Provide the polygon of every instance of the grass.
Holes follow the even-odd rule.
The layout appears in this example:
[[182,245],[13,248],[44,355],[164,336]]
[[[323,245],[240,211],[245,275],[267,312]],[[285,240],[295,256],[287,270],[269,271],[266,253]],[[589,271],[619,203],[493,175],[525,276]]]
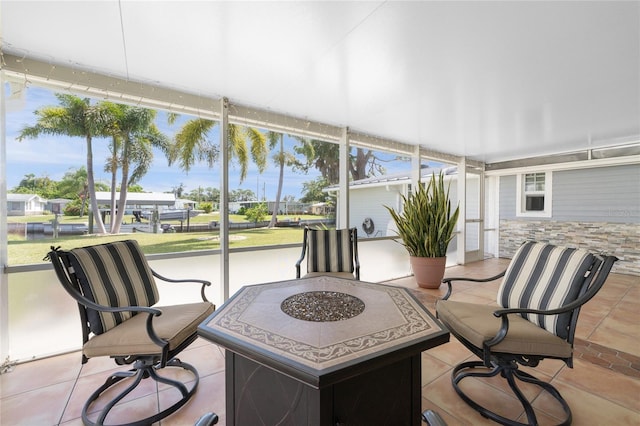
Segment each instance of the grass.
[[[145,254],[169,253],[216,249],[220,247],[218,237],[220,232],[216,231],[181,233],[148,233],[142,232],[126,233],[115,235],[97,235],[63,236],[56,239],[48,238],[29,240],[9,233],[8,250],[8,263],[13,266],[18,265],[44,263],[43,257],[50,251],[51,246],[59,246],[66,249],[126,239],[136,239]],[[281,228],[259,228],[230,231],[229,248],[267,246],[302,242],[303,229],[298,227],[285,227]],[[9,217],[7,222],[46,222],[53,219],[53,215],[24,217]],[[191,223],[207,223],[220,217],[216,214],[198,215],[191,219]],[[86,218],[60,216],[61,223],[86,223]],[[246,222],[243,216],[231,215],[230,220],[236,222]],[[318,219],[318,216],[303,216],[302,219],[309,218]],[[131,217],[129,217],[127,223],[131,223]]]

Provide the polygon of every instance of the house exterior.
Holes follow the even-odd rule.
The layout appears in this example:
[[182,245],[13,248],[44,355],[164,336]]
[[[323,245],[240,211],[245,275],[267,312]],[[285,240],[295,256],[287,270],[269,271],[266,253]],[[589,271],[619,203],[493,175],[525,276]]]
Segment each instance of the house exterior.
[[615,272],[640,276],[640,164],[605,165],[596,167],[575,167],[557,166],[534,168],[503,173],[499,178],[499,257],[511,257],[522,241],[529,239],[582,248],[617,256],[619,260],[614,267]]
[[[533,167],[504,169],[485,173],[483,233],[484,238],[483,255],[511,258],[523,241],[530,240],[544,241],[553,244],[582,248],[617,256],[619,260],[614,267],[614,272],[640,276],[640,165],[632,160],[624,159],[617,162],[593,161],[563,163]],[[408,194],[411,182],[408,173],[369,178],[350,183],[349,209],[349,224],[358,228],[359,237],[382,237],[395,235],[393,222],[384,205],[401,211],[401,196]],[[451,182],[450,195],[453,207],[458,203],[457,169],[453,167],[446,170],[445,182]],[[466,204],[467,216],[481,207],[478,192],[468,190]],[[466,239],[467,250],[479,244],[477,236],[467,228]],[[424,169],[421,180],[425,183],[436,169]],[[470,181],[475,177],[467,175],[467,187],[475,187],[479,183]],[[456,248],[456,238],[450,244],[450,252]],[[327,188],[330,191],[339,191],[338,185]]]
[[72,200],[68,199],[60,198],[56,199],[51,199],[47,201],[45,209],[52,212],[52,213],[61,214],[63,213],[65,208]]
[[35,194],[17,194],[7,193],[7,216],[21,216],[40,215],[45,214],[47,201],[43,198]]

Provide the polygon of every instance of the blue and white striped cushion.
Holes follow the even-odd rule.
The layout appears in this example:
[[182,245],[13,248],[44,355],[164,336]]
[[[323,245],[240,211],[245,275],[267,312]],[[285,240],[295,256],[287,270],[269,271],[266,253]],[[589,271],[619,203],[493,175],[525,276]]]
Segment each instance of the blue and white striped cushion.
[[[533,242],[526,242],[518,250],[514,256],[506,272],[497,296],[497,303],[504,308],[528,308],[544,310],[559,308],[569,303],[577,298],[586,276],[594,260],[594,256],[586,251],[581,249],[557,247],[549,244]],[[570,319],[570,314],[555,315],[545,315],[523,314],[523,317],[552,333],[562,338],[567,338],[567,330]]]
[[[158,302],[159,296],[153,275],[136,240],[127,240],[79,248],[70,250],[70,262],[86,297],[101,305],[114,307],[135,306],[151,306]],[[95,334],[101,334],[130,318],[133,314],[129,312],[107,313],[88,309],[87,313],[91,331]]]
[[353,257],[353,246],[351,242],[351,230],[347,229],[335,230],[310,230],[308,232],[308,263],[307,261],[308,272],[354,272]]

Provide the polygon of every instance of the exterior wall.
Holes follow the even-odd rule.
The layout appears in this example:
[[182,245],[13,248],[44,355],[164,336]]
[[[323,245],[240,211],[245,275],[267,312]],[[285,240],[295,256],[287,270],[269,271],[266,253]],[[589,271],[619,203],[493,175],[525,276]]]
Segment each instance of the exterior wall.
[[25,210],[25,204],[24,202],[16,201],[9,201],[8,204],[7,212],[7,216],[24,216],[26,215]]
[[516,217],[516,175],[504,176],[500,178],[500,218],[499,257],[511,257],[524,240],[538,240],[560,245],[579,247],[616,256],[620,259],[613,268],[615,272],[640,276],[640,168],[636,165],[625,165],[585,169],[558,171],[553,171],[553,209],[551,218],[530,218]]
[[[360,238],[387,236],[387,231],[389,224],[392,220],[390,215],[384,206],[388,206],[397,209],[399,204],[400,194],[404,187],[403,185],[390,185],[355,189],[351,189],[349,202],[350,206],[349,219],[350,227],[356,227]],[[373,222],[375,229],[369,236],[363,228],[363,223],[366,218],[370,218]]]
[[575,247],[617,256],[620,260],[614,265],[613,272],[640,276],[640,224],[623,224],[619,223],[534,220],[525,221],[521,220],[500,220],[500,257],[511,258],[519,246],[526,240],[533,240],[546,242],[557,245]]
[[553,199],[553,220],[566,221],[585,220],[593,222],[622,223],[640,223],[640,165],[628,165],[626,166],[606,167],[554,172]]
[[[640,167],[636,165],[625,165],[553,172],[553,209],[551,218],[529,218],[535,220],[602,222],[613,223],[640,223]],[[510,219],[527,220],[516,216],[516,175],[500,177],[500,220]]]
[[8,201],[7,206],[7,216],[20,216],[39,215],[44,214],[46,202],[39,197],[34,197],[27,201]]

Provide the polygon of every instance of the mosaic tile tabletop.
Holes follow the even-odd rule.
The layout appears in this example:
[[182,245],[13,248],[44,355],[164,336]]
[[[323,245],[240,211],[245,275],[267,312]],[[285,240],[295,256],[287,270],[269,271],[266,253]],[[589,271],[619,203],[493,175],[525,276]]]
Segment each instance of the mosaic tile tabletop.
[[[423,306],[404,288],[323,276],[310,278],[256,285],[244,287],[215,312],[208,322],[200,326],[207,336],[222,336],[222,341],[213,340],[224,345],[224,339],[230,339],[268,352],[316,370],[323,370],[340,364],[392,350],[419,340],[424,340],[443,331],[440,325]],[[291,297],[310,292],[328,292],[350,295],[364,303],[364,311],[348,319],[328,321],[308,321],[294,318],[281,310],[282,302]]]

